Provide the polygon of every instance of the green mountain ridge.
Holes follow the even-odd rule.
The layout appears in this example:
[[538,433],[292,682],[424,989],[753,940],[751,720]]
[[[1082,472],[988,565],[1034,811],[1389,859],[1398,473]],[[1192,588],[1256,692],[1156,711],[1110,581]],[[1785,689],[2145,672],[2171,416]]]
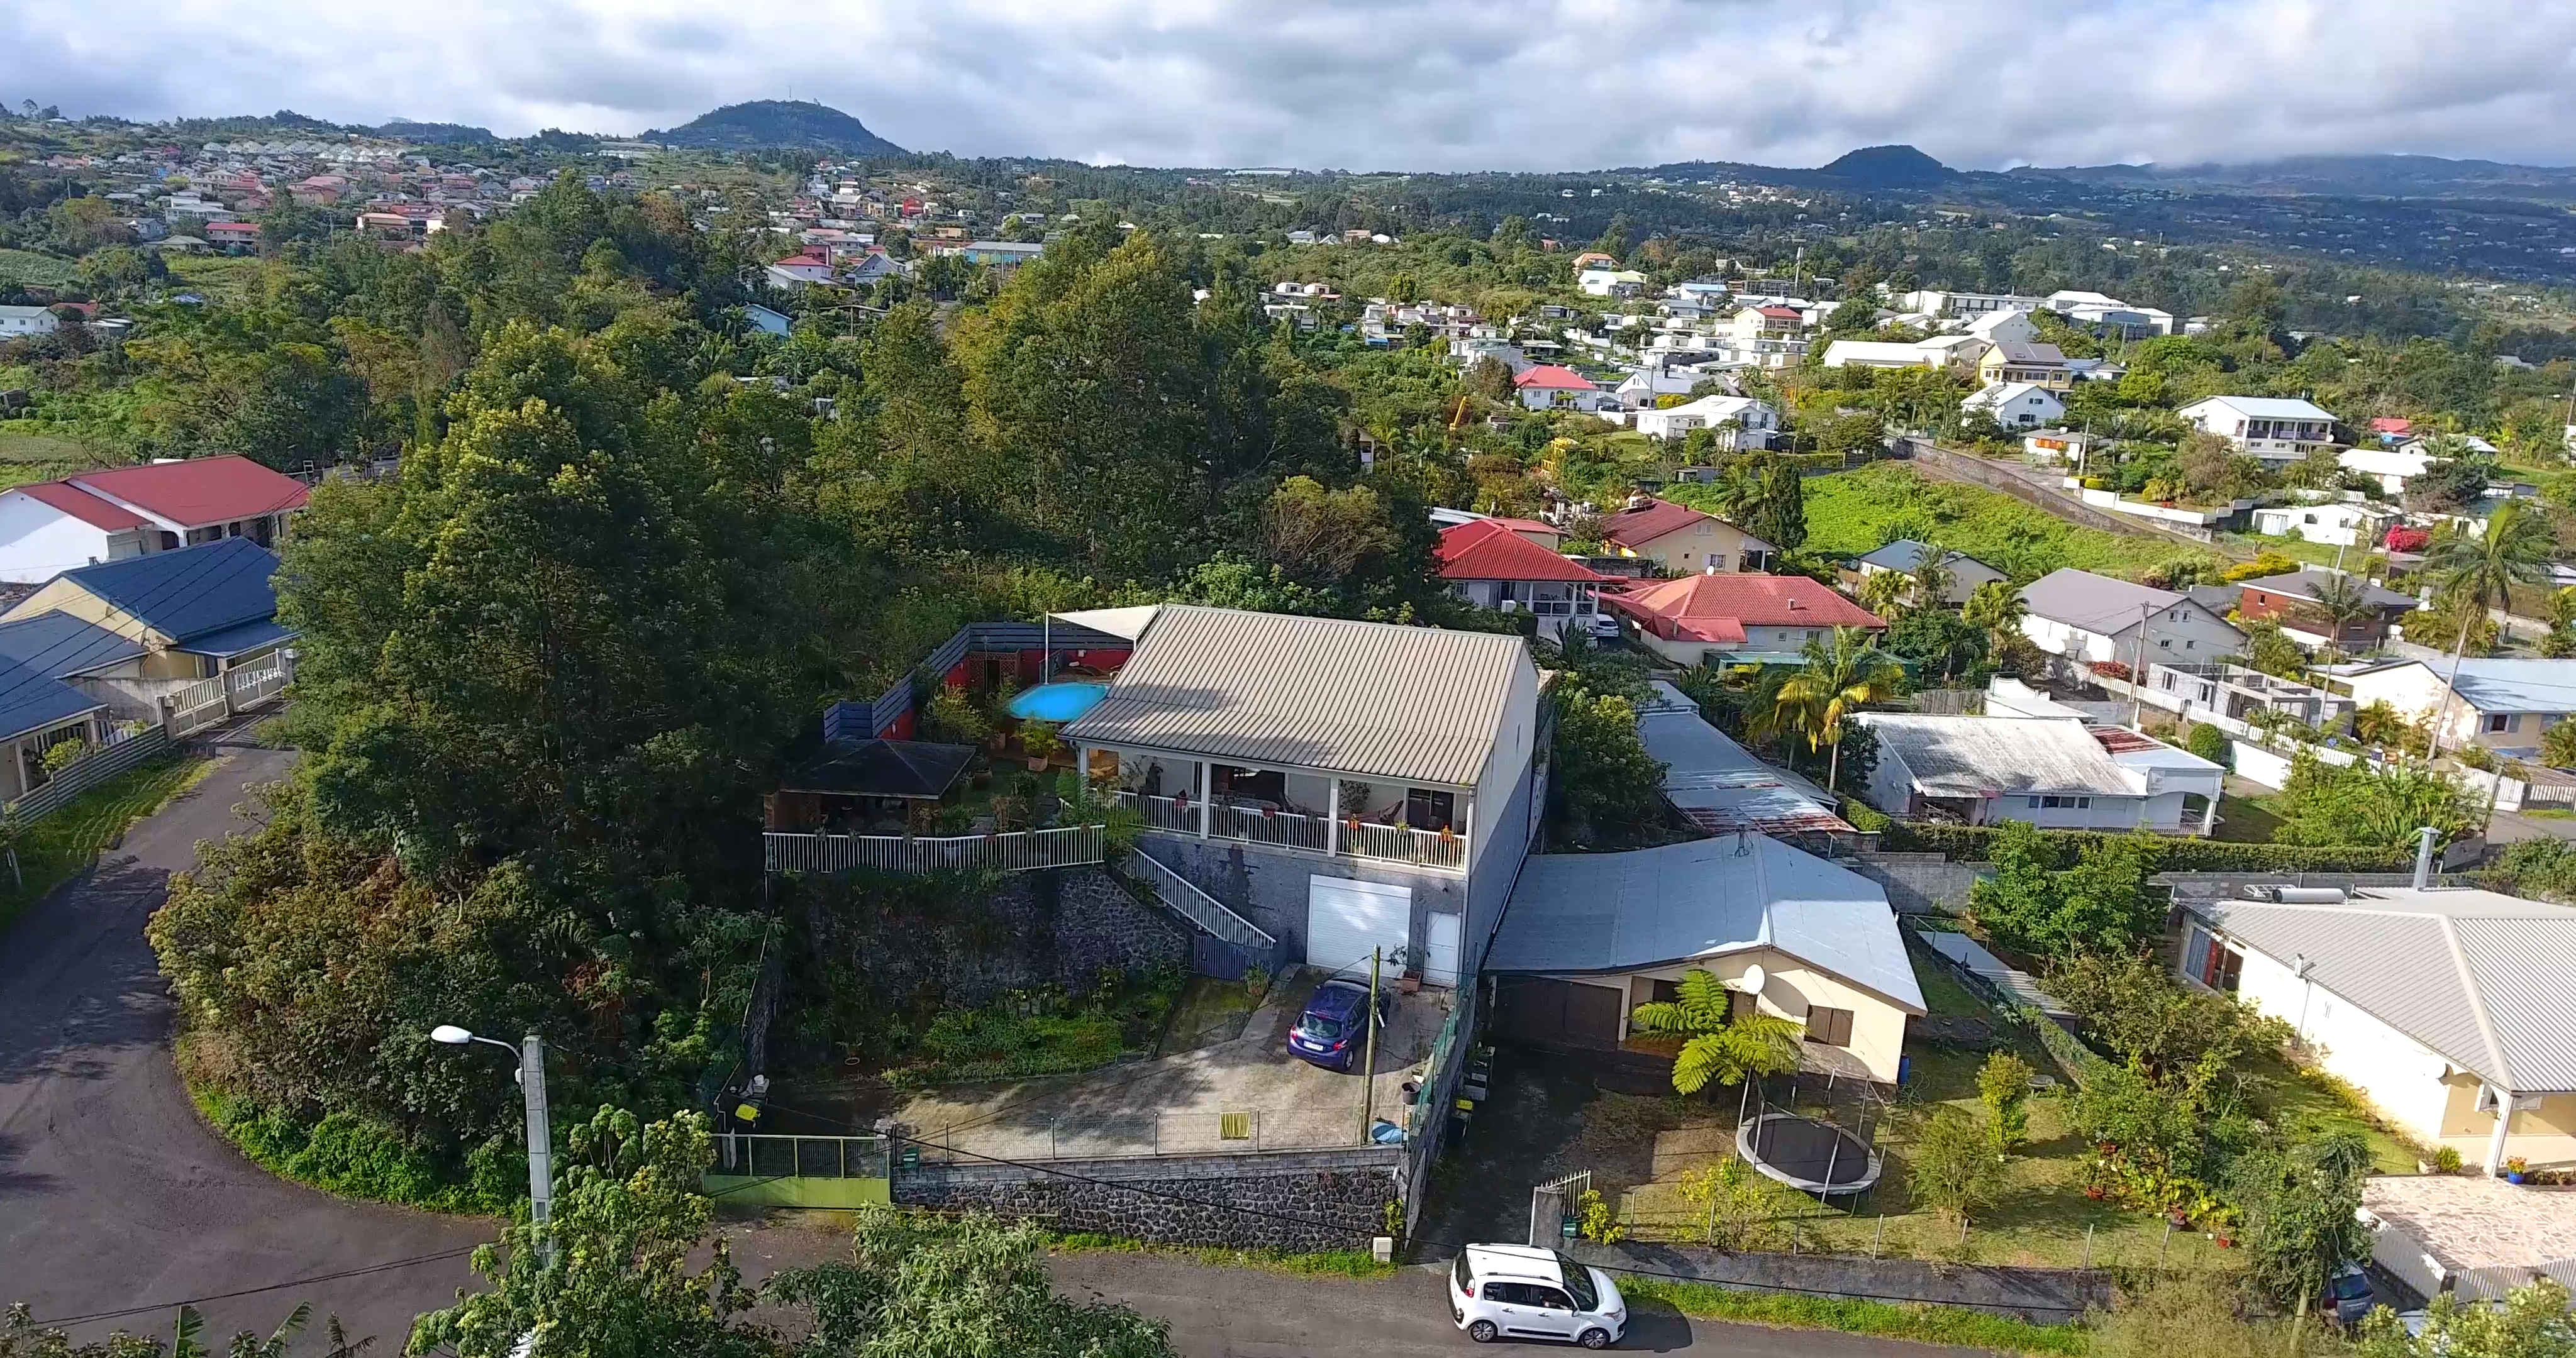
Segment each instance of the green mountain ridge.
[[867,129],[858,119],[818,102],[759,100],[720,107],[671,130],[646,130],[641,139],[691,149],[811,148],[864,156],[898,156],[910,153]]

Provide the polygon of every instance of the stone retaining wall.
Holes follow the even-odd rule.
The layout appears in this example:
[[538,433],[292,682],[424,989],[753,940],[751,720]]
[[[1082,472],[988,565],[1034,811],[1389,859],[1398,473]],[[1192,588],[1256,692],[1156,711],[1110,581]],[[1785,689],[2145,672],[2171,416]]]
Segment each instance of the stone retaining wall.
[[1063,1232],[1090,1232],[1166,1244],[1306,1252],[1363,1249],[1384,1230],[1385,1205],[1399,1200],[1404,1165],[1401,1147],[1236,1155],[1069,1160],[1047,1167],[967,1162],[929,1163],[895,1170],[891,1194],[896,1205],[944,1210],[979,1209],[1007,1217],[1034,1217]]

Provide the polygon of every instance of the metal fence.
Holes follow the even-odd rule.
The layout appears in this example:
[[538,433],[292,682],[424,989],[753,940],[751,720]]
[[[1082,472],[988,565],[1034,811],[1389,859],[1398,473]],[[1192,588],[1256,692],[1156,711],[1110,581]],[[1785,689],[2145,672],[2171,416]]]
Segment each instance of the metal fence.
[[1220,902],[1162,862],[1139,850],[1130,859],[1144,866],[1144,874],[1164,903],[1209,935],[1247,949],[1266,950],[1275,947],[1276,939]]
[[240,712],[266,705],[278,699],[291,679],[291,672],[282,662],[274,661],[265,667],[237,669],[173,691],[162,700],[168,715],[164,723],[172,736],[184,737],[215,725]]
[[713,1174],[759,1178],[887,1178],[889,1174],[888,1140],[881,1136],[805,1136],[774,1134],[721,1133],[715,1137]]
[[1104,825],[1085,825],[975,836],[928,838],[764,832],[763,841],[768,872],[829,873],[863,870],[917,874],[958,870],[1025,871],[1103,863],[1107,841]]
[[167,733],[156,726],[114,741],[68,764],[42,786],[8,806],[9,813],[29,822],[41,819],[93,787],[167,752],[175,744]]

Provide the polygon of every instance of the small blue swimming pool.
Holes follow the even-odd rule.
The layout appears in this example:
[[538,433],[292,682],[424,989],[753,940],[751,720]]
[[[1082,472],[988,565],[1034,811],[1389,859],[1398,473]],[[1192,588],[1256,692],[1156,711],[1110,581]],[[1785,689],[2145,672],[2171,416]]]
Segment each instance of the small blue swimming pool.
[[1080,717],[1104,697],[1109,687],[1107,683],[1066,681],[1044,684],[1019,694],[1012,699],[1007,710],[1014,718],[1043,720],[1056,723],[1065,723]]

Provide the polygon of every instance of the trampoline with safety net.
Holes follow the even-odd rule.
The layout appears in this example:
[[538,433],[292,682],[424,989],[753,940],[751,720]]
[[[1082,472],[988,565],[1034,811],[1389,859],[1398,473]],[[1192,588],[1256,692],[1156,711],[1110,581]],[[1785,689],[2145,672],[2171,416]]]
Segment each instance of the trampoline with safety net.
[[1785,1111],[1766,1111],[1742,1124],[1737,1131],[1737,1147],[1744,1160],[1765,1176],[1805,1192],[1826,1196],[1858,1194],[1873,1186],[1881,1174],[1881,1157],[1857,1134],[1826,1121]]

